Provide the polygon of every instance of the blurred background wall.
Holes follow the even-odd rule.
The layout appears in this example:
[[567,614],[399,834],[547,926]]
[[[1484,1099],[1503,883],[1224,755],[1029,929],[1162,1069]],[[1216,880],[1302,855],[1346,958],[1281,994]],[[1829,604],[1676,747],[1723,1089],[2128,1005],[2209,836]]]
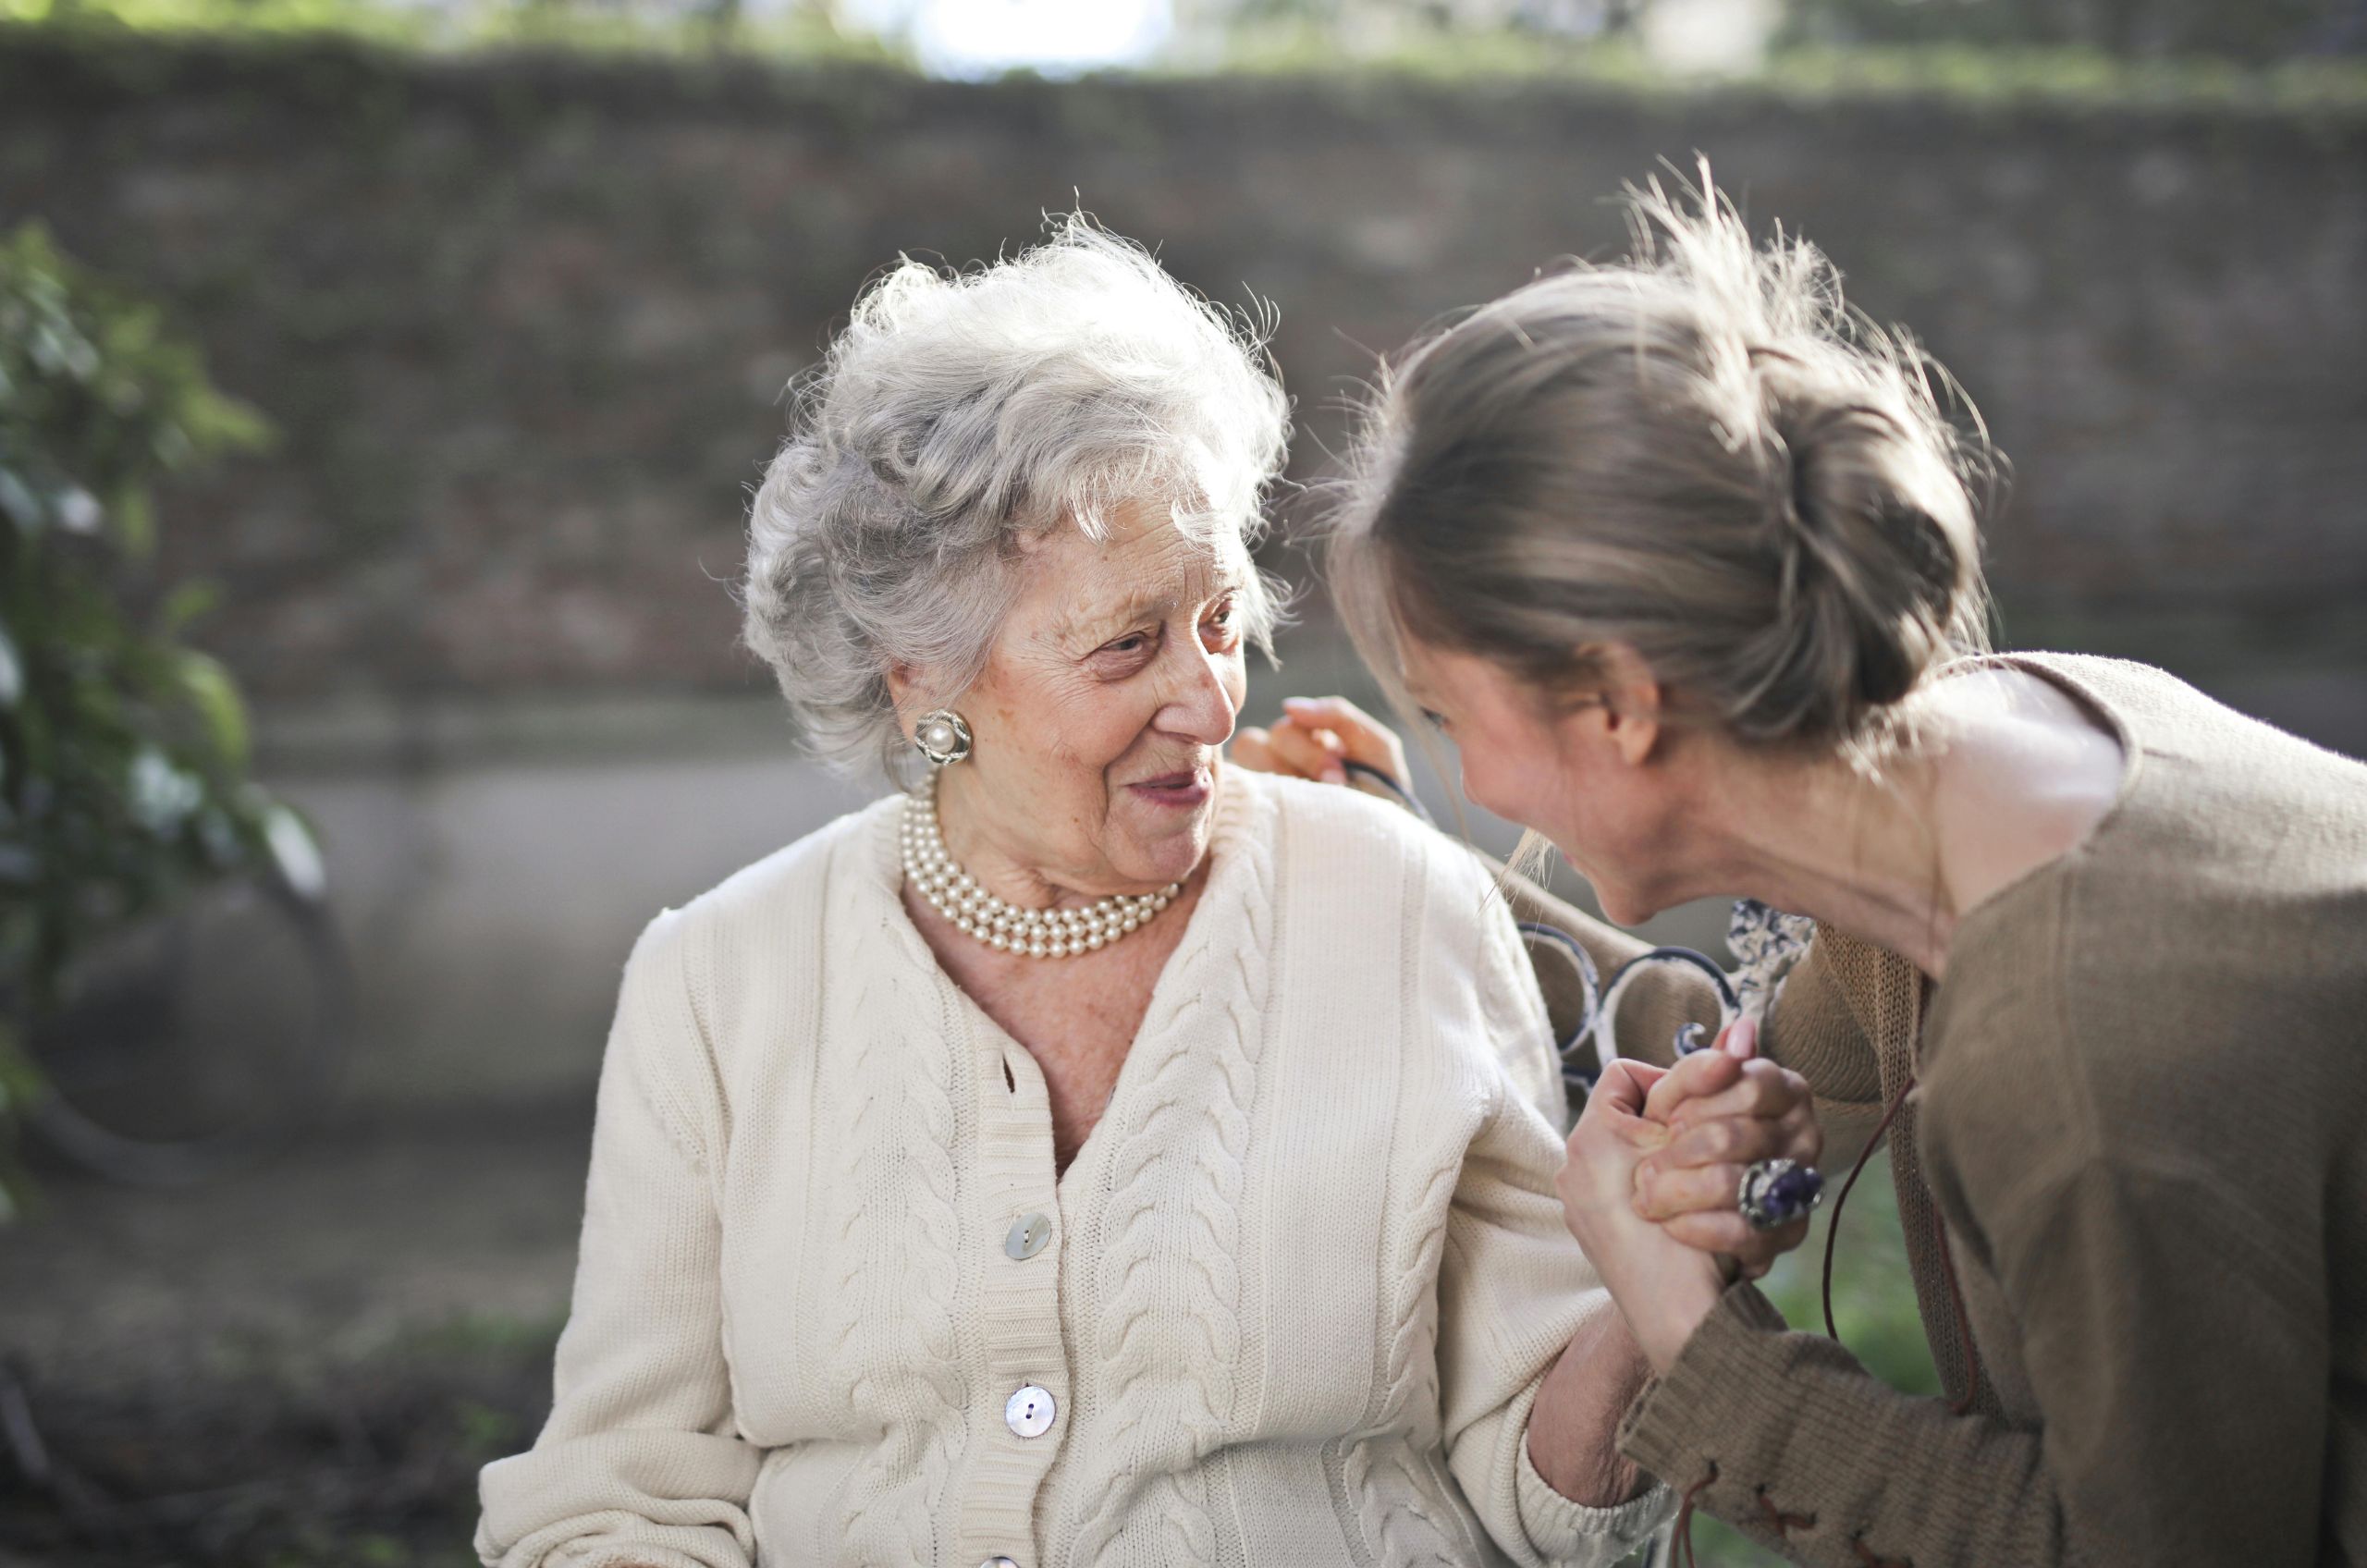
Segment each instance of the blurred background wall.
[[[784,427],[783,386],[814,360],[868,275],[902,251],[963,263],[1028,244],[1046,213],[1082,204],[1220,302],[1280,306],[1275,349],[1301,417],[1294,474],[1319,477],[1356,378],[1438,314],[1500,293],[1562,258],[1617,252],[1620,187],[1701,152],[1754,219],[1807,233],[1844,267],[1857,305],[1911,325],[1962,380],[2014,467],[1990,536],[2005,643],[2129,654],[2335,748],[2367,749],[2367,116],[2357,104],[2201,91],[2015,93],[1986,79],[1888,87],[1873,69],[1719,83],[1420,68],[938,80],[894,65],[607,54],[423,54],[330,38],[266,41],[49,31],[10,36],[0,52],[0,222],[39,214],[72,253],[159,297],[206,348],[218,384],[265,410],[283,441],[174,496],[163,572],[214,578],[223,606],[200,629],[256,701],[264,774],[315,816],[364,985],[357,1092],[368,1105],[580,1094],[595,1072],[619,963],[644,920],[877,790],[803,762],[764,672],[733,645],[744,496]],[[1259,674],[1253,717],[1282,691],[1367,690],[1315,591],[1277,674]],[[1663,928],[1707,944],[1715,923],[1692,911]],[[1309,561],[1282,545],[1274,564],[1305,582]]]

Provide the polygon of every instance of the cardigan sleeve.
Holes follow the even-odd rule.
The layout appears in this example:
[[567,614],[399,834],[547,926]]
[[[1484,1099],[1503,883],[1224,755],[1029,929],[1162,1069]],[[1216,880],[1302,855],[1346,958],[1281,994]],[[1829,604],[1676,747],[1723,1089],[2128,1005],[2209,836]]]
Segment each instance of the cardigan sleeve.
[[1541,1001],[1525,968],[1510,922],[1497,913],[1482,943],[1480,974],[1490,1027],[1497,1033],[1488,1109],[1464,1158],[1449,1207],[1440,1273],[1439,1347],[1441,1412],[1449,1468],[1498,1547],[1523,1567],[1612,1564],[1634,1550],[1665,1519],[1674,1504],[1661,1485],[1613,1508],[1589,1507],[1560,1495],[1537,1471],[1528,1454],[1527,1422],[1540,1386],[1587,1315],[1608,1308],[1607,1292],[1567,1230],[1552,1182],[1564,1151],[1533,1085],[1543,1073],[1560,1096]]
[[1499,1548],[1523,1567],[1610,1564],[1637,1548],[1674,1507],[1668,1488],[1657,1485],[1614,1508],[1589,1507],[1560,1495],[1537,1472],[1527,1448],[1529,1416],[1542,1383],[1584,1318],[1605,1306],[1606,1292],[1565,1228],[1551,1182],[1561,1150],[1547,1128],[1506,1086],[1500,1110],[1489,1119],[1466,1156],[1449,1215],[1440,1280],[1441,1407],[1450,1469]]
[[2040,1568],[2104,1561],[2177,1566],[2311,1561],[2316,1550],[2327,1369],[2320,1298],[2255,1239],[2258,1230],[2205,1181],[2093,1160],[2036,1182],[2013,1182],[2001,1159],[1991,1211],[2002,1217],[1998,1274],[2016,1321],[2041,1424],[2037,1430],[1893,1390],[1823,1336],[1786,1331],[1777,1311],[1748,1286],[1735,1287],[1629,1412],[1621,1443],[1629,1458],[1684,1487],[1701,1483],[1700,1502],[1806,1565],[1910,1561],[1920,1568]]
[[[751,1568],[756,1552],[746,1506],[758,1467],[759,1452],[737,1435],[721,1333],[719,1225],[703,1134],[712,1129],[686,1108],[717,1098],[686,978],[681,917],[668,912],[651,924],[629,960],[600,1079],[579,1261],[570,1317],[557,1349],[554,1410],[531,1452],[488,1464],[479,1477],[483,1513],[474,1544],[489,1568]],[[705,1096],[687,1085],[705,1076]]]
[[2042,1568],[2078,1561],[2067,1553],[2058,1503],[2035,1433],[1980,1414],[1957,1416],[1943,1400],[1902,1394],[1875,1378],[1845,1348],[1821,1335],[1786,1330],[1782,1315],[1751,1286],[1738,1283],[1693,1333],[1668,1371],[1643,1390],[1622,1425],[1622,1452],[1696,1496],[1699,1504],[1797,1562],[1817,1568],[1860,1568],[1870,1562],[1927,1568]]

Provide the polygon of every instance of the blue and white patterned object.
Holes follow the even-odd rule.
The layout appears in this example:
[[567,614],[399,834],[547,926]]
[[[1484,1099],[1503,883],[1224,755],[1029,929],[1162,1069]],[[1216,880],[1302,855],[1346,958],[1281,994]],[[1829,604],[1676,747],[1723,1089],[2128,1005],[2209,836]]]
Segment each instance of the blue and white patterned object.
[[1807,952],[1814,935],[1815,922],[1809,917],[1778,911],[1755,900],[1736,900],[1728,924],[1727,941],[1739,965],[1732,977],[1741,1013],[1763,1023],[1790,970]]

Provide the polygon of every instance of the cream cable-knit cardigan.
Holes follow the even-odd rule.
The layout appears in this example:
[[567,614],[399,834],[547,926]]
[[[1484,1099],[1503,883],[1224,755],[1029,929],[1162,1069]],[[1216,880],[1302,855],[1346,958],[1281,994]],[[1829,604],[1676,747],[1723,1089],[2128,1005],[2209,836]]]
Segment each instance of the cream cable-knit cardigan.
[[[1539,1382],[1601,1286],[1567,1232],[1552,1189],[1564,1110],[1541,1002],[1509,914],[1477,858],[1398,809],[1351,791],[1227,770],[1205,893],[1162,975],[1101,1122],[1056,1183],[1047,1091],[1036,1063],[946,977],[901,906],[894,797],[794,843],[648,926],[628,963],[602,1075],[573,1311],[558,1351],[555,1411],[532,1451],[484,1469],[479,1552],[501,1568],[859,1563],[879,1568],[1220,1563],[1257,1568],[1613,1562],[1666,1515],[1662,1488],[1614,1509],[1584,1508],[1551,1490],[1527,1457],[1526,1423]],[[1056,1414],[1041,1436],[1016,1435],[1005,1402],[1025,1386],[1049,1391]],[[1032,1256],[1011,1232],[1032,1216],[1051,1236]]]

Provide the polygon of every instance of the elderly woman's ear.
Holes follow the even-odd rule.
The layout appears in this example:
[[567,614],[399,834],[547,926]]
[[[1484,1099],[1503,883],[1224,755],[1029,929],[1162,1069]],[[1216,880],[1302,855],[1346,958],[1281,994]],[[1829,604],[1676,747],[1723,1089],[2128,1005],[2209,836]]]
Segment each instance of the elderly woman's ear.
[[907,741],[912,739],[914,723],[922,710],[914,700],[917,685],[916,678],[912,667],[901,661],[892,661],[886,668],[884,678],[892,711],[892,721]]

